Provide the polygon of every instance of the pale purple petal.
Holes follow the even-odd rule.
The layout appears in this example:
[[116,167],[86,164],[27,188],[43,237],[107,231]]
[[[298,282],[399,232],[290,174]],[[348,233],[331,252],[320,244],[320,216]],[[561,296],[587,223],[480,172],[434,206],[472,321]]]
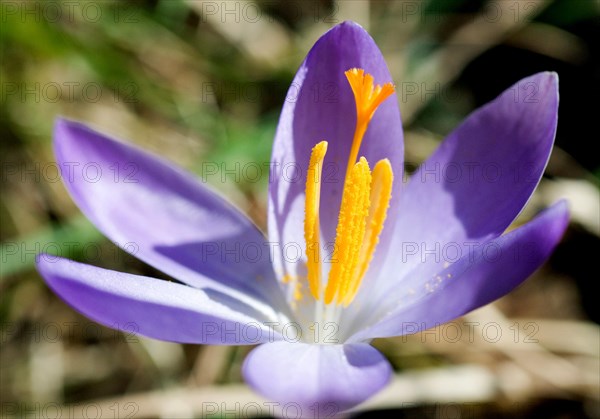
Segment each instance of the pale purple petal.
[[196,287],[207,287],[226,293],[240,292],[273,302],[280,298],[269,259],[269,251],[263,236],[250,220],[225,200],[197,181],[194,177],[164,160],[132,145],[117,141],[92,130],[80,123],[59,119],[56,124],[54,138],[55,154],[60,165],[65,183],[74,200],[87,217],[116,244],[132,251],[135,256],[179,280]]
[[[275,261],[277,273],[296,275],[303,264],[298,264],[297,253],[303,254],[305,246],[303,233],[305,180],[311,150],[319,141],[326,140],[329,144],[324,164],[320,211],[322,235],[325,243],[334,241],[344,177],[356,122],[355,100],[344,73],[347,69],[358,67],[373,75],[377,85],[393,81],[382,55],[373,40],[363,28],[352,22],[344,22],[324,34],[311,49],[296,75],[288,93],[281,115],[273,147],[271,181],[269,192],[269,239],[280,244],[281,248],[287,246],[287,256]],[[372,168],[379,159],[388,158],[392,165],[396,179],[390,211],[394,212],[400,192],[403,167],[403,141],[401,121],[396,96],[394,95],[384,102],[375,114],[363,141],[359,156],[365,156]],[[394,217],[389,217],[379,248],[385,250],[389,235],[393,230]],[[292,252],[292,247],[301,248],[301,252]],[[374,259],[378,261],[382,254],[376,254]]]
[[243,374],[247,383],[259,393],[283,406],[298,406],[302,417],[334,417],[337,413],[352,408],[375,394],[387,384],[391,375],[391,367],[382,354],[369,345],[360,343],[341,345],[321,345],[281,341],[260,346],[253,350],[246,359],[243,366]]
[[569,218],[567,204],[563,201],[556,204],[525,225],[505,235],[477,247],[446,269],[431,277],[414,276],[399,285],[397,290],[387,296],[396,308],[392,309],[386,305],[388,313],[374,312],[370,321],[372,325],[352,336],[349,341],[359,341],[367,339],[408,334],[440,325],[497,299],[508,293],[533,273],[549,256],[561,238],[568,224]]
[[[436,259],[445,244],[455,243],[465,250],[470,242],[483,242],[501,235],[523,208],[541,178],[552,149],[557,123],[558,93],[558,78],[555,73],[545,72],[524,79],[508,89],[493,101],[472,113],[458,128],[453,131],[437,150],[412,177],[402,193],[399,211],[388,215],[398,217],[391,251],[382,272],[385,277],[403,280],[398,276],[399,269],[404,274],[415,272],[434,275],[447,260],[443,256]],[[417,247],[414,256],[408,255]]]
[[214,291],[204,291],[176,283],[103,269],[47,254],[40,254],[37,258],[37,268],[52,290],[74,308],[91,319],[108,327],[167,341],[202,344],[256,344],[280,339],[280,335],[267,327],[265,315],[253,307]]

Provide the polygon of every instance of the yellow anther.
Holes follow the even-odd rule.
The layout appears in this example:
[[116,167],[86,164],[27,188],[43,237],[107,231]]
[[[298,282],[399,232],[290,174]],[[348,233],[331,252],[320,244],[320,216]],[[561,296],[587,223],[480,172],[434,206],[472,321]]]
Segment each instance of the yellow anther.
[[344,188],[336,233],[332,264],[325,293],[325,303],[330,304],[335,297],[338,304],[342,302],[349,290],[354,276],[365,231],[369,205],[369,196],[371,180],[371,173],[366,159],[362,157],[352,168]]
[[387,215],[387,211],[391,197],[393,178],[393,173],[389,159],[382,159],[375,166],[372,173],[372,183],[370,193],[370,203],[369,212],[366,223],[366,228],[359,257],[358,269],[357,270],[350,288],[343,303],[346,306],[352,302],[371,261],[378,242]]
[[315,146],[312,150],[307,174],[305,198],[305,209],[304,232],[306,246],[307,266],[307,274],[310,292],[316,300],[320,299],[321,270],[320,251],[320,232],[319,219],[320,197],[321,182],[323,162],[327,149],[328,144],[325,140]]

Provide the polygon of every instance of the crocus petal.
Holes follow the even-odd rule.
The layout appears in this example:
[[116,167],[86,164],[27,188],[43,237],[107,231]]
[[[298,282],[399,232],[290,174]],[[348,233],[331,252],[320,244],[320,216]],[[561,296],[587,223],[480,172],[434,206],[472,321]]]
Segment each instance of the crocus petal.
[[262,395],[284,406],[298,406],[300,415],[294,412],[294,417],[334,417],[337,413],[348,409],[362,402],[383,388],[387,383],[391,375],[391,367],[382,354],[369,345],[360,343],[341,345],[315,345],[303,343],[294,343],[282,340],[271,344],[259,346],[250,353],[243,364],[243,374],[247,383]]
[[[397,278],[398,269],[410,274],[416,268],[426,271],[414,271],[425,275],[435,274],[446,261],[443,257],[434,258],[431,254],[446,243],[456,243],[464,251],[471,242],[481,243],[499,236],[505,230],[520,212],[540,180],[550,155],[556,131],[558,100],[558,79],[555,73],[545,72],[523,79],[508,89],[493,101],[472,113],[442,144],[411,178],[402,195],[392,246],[395,250],[390,253],[382,274],[389,278]],[[416,247],[414,256],[406,255]]]
[[[312,48],[294,78],[281,114],[273,148],[271,179],[269,193],[269,240],[280,244],[282,250],[280,259],[275,260],[276,271],[280,274],[297,275],[302,264],[298,264],[297,253],[292,247],[305,249],[303,225],[306,174],[312,146],[325,139],[329,144],[323,167],[321,197],[320,224],[324,243],[334,242],[344,178],[356,123],[356,106],[352,92],[343,71],[357,67],[373,75],[377,85],[393,81],[381,53],[367,32],[356,23],[344,22],[324,34]],[[385,158],[390,160],[396,179],[390,211],[394,211],[399,196],[403,169],[403,142],[401,121],[396,96],[392,95],[377,110],[363,140],[359,156],[365,156],[372,168],[378,160]],[[384,249],[395,218],[389,216],[378,249]],[[375,263],[381,255],[375,254]]]
[[568,224],[568,208],[564,201],[556,204],[525,225],[507,234],[474,249],[459,260],[437,275],[425,278],[416,276],[409,279],[399,286],[399,292],[390,295],[396,309],[391,309],[387,306],[388,313],[373,313],[381,319],[375,323],[371,317],[372,326],[357,333],[347,341],[353,342],[367,339],[408,334],[440,325],[497,299],[508,293],[536,270],[549,256],[561,238]]
[[252,308],[217,292],[204,291],[176,283],[103,269],[47,254],[39,254],[37,260],[37,268],[53,291],[74,308],[91,319],[106,326],[158,339],[183,343],[210,344],[254,344],[279,340],[280,334],[269,330],[262,315]]
[[179,280],[196,287],[209,287],[224,293],[232,294],[236,290],[256,297],[267,294],[271,303],[278,299],[272,295],[279,293],[269,260],[269,253],[263,236],[250,220],[226,201],[197,181],[194,177],[164,160],[138,148],[115,140],[94,131],[82,124],[61,119],[56,122],[54,140],[55,154],[60,165],[65,183],[74,200],[87,217],[107,236],[122,247],[134,249],[135,256]]

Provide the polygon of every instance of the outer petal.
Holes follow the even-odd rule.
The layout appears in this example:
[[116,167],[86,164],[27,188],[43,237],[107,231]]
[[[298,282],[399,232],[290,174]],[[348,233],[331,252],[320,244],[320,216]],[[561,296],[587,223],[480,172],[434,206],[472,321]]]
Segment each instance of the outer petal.
[[375,313],[370,322],[380,319],[375,324],[355,334],[348,341],[353,341],[414,333],[442,324],[502,297],[516,287],[537,269],[549,256],[561,238],[568,224],[568,210],[565,201],[558,203],[527,224],[505,235],[484,244],[464,256],[446,270],[433,277],[425,278],[418,276],[407,279],[390,298],[395,299],[397,308],[388,313]]
[[185,343],[234,344],[253,344],[273,341],[281,337],[266,327],[262,315],[251,307],[216,292],[207,292],[176,283],[103,269],[42,253],[37,259],[37,268],[53,291],[82,314],[106,326],[163,340]]
[[[442,144],[411,178],[402,195],[393,245],[395,251],[387,260],[382,274],[390,278],[398,278],[398,268],[407,273],[423,268],[426,275],[436,273],[446,260],[439,256],[436,264],[432,255],[446,243],[457,243],[464,251],[470,242],[482,243],[500,235],[518,215],[540,180],[550,155],[556,131],[558,100],[558,78],[555,73],[545,72],[524,79],[502,93],[498,98],[472,113]],[[398,251],[405,253],[415,245],[418,251],[411,257],[399,257]]]
[[183,282],[198,287],[210,287],[222,292],[232,294],[235,289],[256,297],[262,294],[275,294],[276,285],[269,260],[269,253],[263,236],[250,220],[223,199],[202,185],[193,177],[163,159],[132,146],[107,137],[90,129],[82,124],[61,119],[57,121],[55,129],[55,151],[66,185],[74,200],[85,214],[102,232],[119,245],[137,249],[135,256]]
[[364,401],[382,389],[388,382],[391,375],[391,367],[383,355],[371,346],[361,343],[341,345],[316,345],[281,341],[271,344],[259,346],[250,353],[243,364],[243,374],[249,385],[262,395],[283,405],[292,405],[299,406],[303,417],[334,417],[336,413],[346,410]]
[[[325,33],[311,49],[292,82],[280,119],[273,148],[271,180],[269,194],[269,239],[283,246],[305,247],[303,232],[305,183],[311,148],[321,140],[330,142],[324,164],[321,202],[320,221],[324,243],[334,241],[343,183],[356,121],[356,110],[353,94],[343,72],[351,68],[359,67],[372,74],[377,84],[393,81],[382,55],[372,38],[357,23],[345,22]],[[396,179],[390,211],[394,211],[400,191],[403,168],[403,142],[401,121],[396,95],[384,102],[376,112],[363,141],[359,155],[365,156],[372,167],[382,158],[388,158],[392,165]],[[289,251],[275,262],[277,271],[294,275],[298,273],[298,258]],[[394,217],[388,217],[386,230],[391,233]],[[382,237],[378,249],[385,249],[388,235]],[[381,253],[374,256],[377,261]]]

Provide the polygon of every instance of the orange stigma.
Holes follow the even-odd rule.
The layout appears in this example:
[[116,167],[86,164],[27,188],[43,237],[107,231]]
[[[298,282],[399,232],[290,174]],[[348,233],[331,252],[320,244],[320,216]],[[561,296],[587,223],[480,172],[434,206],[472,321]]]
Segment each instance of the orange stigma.
[[387,83],[383,85],[374,85],[373,76],[367,73],[362,69],[354,68],[344,72],[354,94],[356,106],[356,127],[348,162],[346,176],[347,179],[349,169],[356,161],[362,140],[369,124],[377,108],[390,96],[395,92],[395,86],[391,83]]

